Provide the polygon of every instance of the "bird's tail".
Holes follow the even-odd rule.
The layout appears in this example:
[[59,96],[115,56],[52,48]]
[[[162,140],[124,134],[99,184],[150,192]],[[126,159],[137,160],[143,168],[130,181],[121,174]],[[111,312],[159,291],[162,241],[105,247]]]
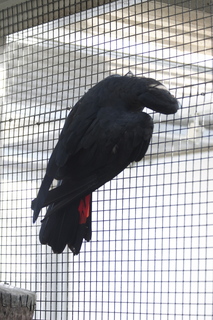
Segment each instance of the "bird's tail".
[[54,204],[50,205],[48,208],[46,216],[42,222],[39,237],[41,243],[50,245],[55,253],[61,253],[67,245],[76,256],[79,252],[82,244],[83,239],[90,242],[91,236],[91,208],[92,198],[91,194],[79,200],[75,200],[70,204],[55,211],[51,215],[51,211],[54,207]]

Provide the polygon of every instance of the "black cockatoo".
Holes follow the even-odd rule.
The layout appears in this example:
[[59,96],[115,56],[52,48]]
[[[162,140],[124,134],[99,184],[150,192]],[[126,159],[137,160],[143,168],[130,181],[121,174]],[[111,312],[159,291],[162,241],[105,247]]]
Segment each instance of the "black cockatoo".
[[[33,221],[35,222],[42,207],[48,206],[46,215],[42,221],[39,237],[42,244],[48,244],[55,253],[61,253],[67,245],[75,255],[79,253],[83,239],[89,241],[91,237],[91,210],[92,192],[113,178],[126,168],[132,161],[139,161],[144,157],[149,145],[153,130],[153,120],[147,113],[141,112],[145,107],[164,114],[175,114],[179,107],[179,103],[161,83],[151,78],[113,75],[106,78],[95,85],[78,101],[69,114],[47,166],[46,172],[36,199],[32,200],[32,208],[34,212]],[[60,180],[56,188],[49,190],[54,179]]]

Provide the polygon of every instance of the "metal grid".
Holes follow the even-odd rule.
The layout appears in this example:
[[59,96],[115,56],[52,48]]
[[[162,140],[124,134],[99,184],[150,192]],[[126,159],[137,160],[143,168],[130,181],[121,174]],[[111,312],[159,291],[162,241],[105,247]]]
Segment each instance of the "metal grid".
[[[209,2],[193,1],[176,1],[174,5],[156,1],[100,1],[99,6],[91,1],[40,3],[30,1],[0,12],[3,35],[1,45],[0,83],[1,115],[1,216],[0,223],[1,281],[37,292],[37,308],[34,319],[40,320],[69,319],[141,319],[152,320],[169,319],[212,320],[213,280],[213,127],[212,84],[213,59],[212,40],[212,7]],[[69,111],[86,90],[105,77],[115,73],[124,74],[130,70],[136,75],[152,77],[162,81],[182,103],[182,109],[174,116],[161,116],[153,114],[155,125],[152,143],[144,160],[131,166],[113,180],[95,192],[93,198],[93,233],[91,242],[83,244],[80,255],[74,257],[67,251],[60,255],[53,255],[49,247],[41,246],[38,240],[40,224],[32,225],[31,201],[36,195],[50,154]]]

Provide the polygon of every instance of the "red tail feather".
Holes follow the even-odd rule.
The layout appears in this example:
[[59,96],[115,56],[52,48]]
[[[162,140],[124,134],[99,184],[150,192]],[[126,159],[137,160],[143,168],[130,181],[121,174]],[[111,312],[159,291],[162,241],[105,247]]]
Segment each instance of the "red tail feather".
[[78,209],[80,216],[79,224],[85,224],[87,219],[90,215],[91,194],[88,195],[84,197],[84,198],[80,200],[80,205],[79,203]]

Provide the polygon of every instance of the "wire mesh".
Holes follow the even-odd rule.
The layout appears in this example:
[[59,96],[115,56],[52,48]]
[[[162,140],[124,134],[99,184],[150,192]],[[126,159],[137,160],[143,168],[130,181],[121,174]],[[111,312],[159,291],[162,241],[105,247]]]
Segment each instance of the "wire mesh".
[[[38,320],[71,319],[154,319],[211,320],[213,313],[212,303],[213,297],[213,211],[213,139],[212,74],[213,67],[212,30],[212,4],[204,1],[177,1],[173,4],[157,1],[101,1],[99,6],[92,2],[55,2],[42,5],[29,1],[0,12],[3,36],[0,49],[1,59],[0,67],[1,133],[0,173],[1,177],[1,217],[0,221],[1,281],[37,292],[37,305],[34,318]],[[75,257],[67,250],[61,255],[53,255],[50,248],[39,244],[38,237],[40,223],[32,224],[31,200],[36,196],[51,152],[57,140],[65,119],[71,108],[89,88],[108,75],[117,73],[123,75],[130,70],[137,76],[153,77],[164,83],[182,104],[181,110],[174,116],[153,115],[155,125],[152,143],[144,160],[127,168],[124,172],[95,192],[93,198],[92,239],[90,243],[84,243],[80,255]]]

